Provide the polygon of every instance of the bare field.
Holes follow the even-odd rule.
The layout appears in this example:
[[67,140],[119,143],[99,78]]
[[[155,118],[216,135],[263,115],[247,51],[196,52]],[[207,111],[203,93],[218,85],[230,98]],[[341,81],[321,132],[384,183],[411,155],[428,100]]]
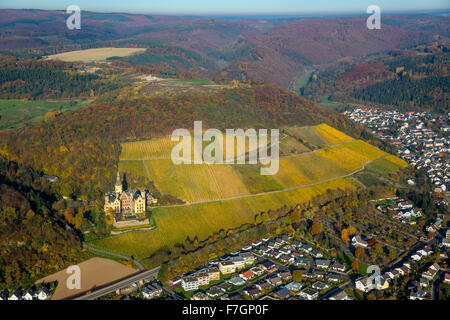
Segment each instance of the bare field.
[[67,62],[87,62],[104,61],[108,58],[116,56],[119,57],[123,57],[138,53],[144,52],[147,48],[116,48],[110,47],[108,48],[99,48],[83,50],[72,51],[48,56],[47,59],[54,60],[59,60]]
[[97,288],[139,272],[139,270],[130,268],[115,261],[103,258],[95,257],[78,264],[81,272],[81,289],[68,289],[66,283],[70,274],[66,273],[67,269],[58,272],[38,280],[36,283],[58,281],[58,285],[53,295],[51,300],[59,300],[66,299],[72,296],[80,294]]

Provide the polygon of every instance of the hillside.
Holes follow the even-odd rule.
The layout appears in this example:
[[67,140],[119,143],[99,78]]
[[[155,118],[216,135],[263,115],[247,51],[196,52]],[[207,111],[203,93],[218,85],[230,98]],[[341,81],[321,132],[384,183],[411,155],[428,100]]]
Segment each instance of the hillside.
[[119,167],[121,172],[125,173],[131,188],[139,186],[139,176],[152,181],[158,189],[185,201],[183,204],[165,204],[152,210],[152,219],[157,228],[150,231],[131,232],[95,240],[89,243],[96,247],[133,256],[152,265],[151,256],[158,252],[172,252],[183,246],[192,239],[201,242],[217,238],[217,234],[231,234],[236,230],[250,226],[258,222],[263,214],[275,215],[282,210],[288,211],[296,206],[302,206],[313,201],[317,197],[327,197],[368,187],[374,188],[381,183],[385,187],[384,181],[407,165],[404,161],[386,153],[360,140],[356,140],[326,125],[322,124],[317,126],[298,127],[285,129],[309,145],[321,146],[321,149],[305,150],[298,154],[292,154],[281,157],[279,172],[272,176],[260,176],[258,165],[209,165],[205,164],[191,165],[173,165],[169,156],[172,143],[166,138],[128,142],[123,144]]
[[[307,82],[299,91],[303,96],[319,102],[322,96],[330,96],[334,101],[373,103],[388,106],[393,106],[404,111],[417,110],[431,111],[439,113],[447,113],[449,106],[449,91],[450,81],[448,72],[449,64],[448,42],[437,45],[433,44],[422,46],[409,50],[394,50],[389,53],[372,57],[369,61],[349,60],[318,69],[308,78]],[[423,51],[418,51],[421,47]]]
[[134,65],[144,65],[162,72],[176,73],[177,71],[192,72],[220,78],[247,79],[258,81],[272,82],[284,87],[288,87],[297,74],[303,71],[306,66],[329,63],[344,57],[359,57],[396,48],[404,48],[429,42],[450,35],[449,18],[430,15],[392,15],[387,18],[381,30],[370,30],[366,28],[366,16],[342,18],[244,19],[230,20],[196,17],[177,17],[150,15],[83,12],[83,31],[76,30],[69,32],[65,25],[66,14],[61,11],[27,10],[0,10],[0,50],[14,51],[14,54],[37,56],[46,55],[81,49],[104,47],[119,47],[148,48],[146,54],[123,60]]
[[68,112],[43,122],[39,122],[18,131],[1,132],[1,152],[13,160],[62,178],[59,184],[63,195],[89,196],[95,199],[103,192],[112,186],[117,168],[120,151],[120,142],[140,138],[159,137],[170,134],[176,128],[192,128],[194,120],[202,119],[205,128],[209,127],[221,129],[232,128],[276,128],[288,126],[301,126],[325,123],[358,137],[362,131],[361,127],[346,119],[338,113],[325,110],[295,94],[273,85],[256,85],[208,92],[193,92],[145,96],[134,94],[127,89],[102,96],[88,106],[72,112]]
[[71,229],[66,227],[67,222],[52,209],[52,205],[55,200],[55,192],[49,184],[41,180],[37,172],[29,168],[7,161],[4,157],[0,157],[0,289],[13,289],[22,287],[26,288],[31,286],[40,277],[59,270],[71,264],[79,261],[82,257],[80,239]]

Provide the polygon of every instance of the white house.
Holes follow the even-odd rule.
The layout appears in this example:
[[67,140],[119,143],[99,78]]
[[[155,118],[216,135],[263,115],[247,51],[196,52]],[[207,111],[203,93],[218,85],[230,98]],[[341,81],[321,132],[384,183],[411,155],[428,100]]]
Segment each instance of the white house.
[[197,290],[199,285],[198,281],[196,277],[185,277],[187,278],[183,278],[181,284],[184,290],[187,291]]
[[352,239],[352,245],[355,247],[361,247],[366,248],[368,245],[368,243],[362,239],[360,235],[355,235]]
[[355,281],[355,285],[356,289],[357,289],[364,292],[368,292],[374,289],[373,280],[368,277],[361,277]]

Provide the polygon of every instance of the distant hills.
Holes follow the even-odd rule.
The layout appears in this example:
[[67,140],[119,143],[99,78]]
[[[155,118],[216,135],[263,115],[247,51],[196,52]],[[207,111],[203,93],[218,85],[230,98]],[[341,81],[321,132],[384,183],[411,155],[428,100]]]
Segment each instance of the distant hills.
[[293,79],[305,66],[332,62],[344,57],[359,57],[396,48],[408,47],[427,42],[440,37],[450,36],[450,17],[427,15],[390,15],[382,18],[382,30],[367,30],[366,25],[366,17],[330,18],[298,18],[225,20],[216,18],[176,17],[153,15],[137,15],[131,14],[82,12],[82,30],[70,30],[66,29],[65,20],[68,15],[62,11],[26,10],[0,10],[0,50],[39,49],[33,53],[47,54],[83,48],[117,45],[150,47],[147,57],[133,63],[156,67],[168,62],[173,65],[176,59],[182,60],[176,68],[211,76],[247,79],[272,82],[287,88]]

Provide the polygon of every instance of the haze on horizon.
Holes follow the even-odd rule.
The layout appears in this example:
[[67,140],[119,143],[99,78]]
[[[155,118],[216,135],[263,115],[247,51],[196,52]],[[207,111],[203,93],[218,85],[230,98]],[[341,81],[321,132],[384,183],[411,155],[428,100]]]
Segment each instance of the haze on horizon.
[[450,3],[446,0],[430,0],[425,2],[420,0],[378,0],[374,1],[348,0],[337,1],[329,0],[317,0],[313,2],[306,0],[230,0],[222,2],[216,2],[208,0],[154,0],[150,1],[140,0],[130,1],[116,0],[99,0],[95,1],[85,0],[42,0],[38,2],[31,0],[2,0],[0,4],[0,9],[32,9],[55,10],[64,10],[70,5],[78,5],[81,9],[86,11],[140,13],[149,14],[188,15],[277,15],[340,14],[366,14],[367,7],[372,4],[377,5],[385,12],[437,11],[450,9]]

